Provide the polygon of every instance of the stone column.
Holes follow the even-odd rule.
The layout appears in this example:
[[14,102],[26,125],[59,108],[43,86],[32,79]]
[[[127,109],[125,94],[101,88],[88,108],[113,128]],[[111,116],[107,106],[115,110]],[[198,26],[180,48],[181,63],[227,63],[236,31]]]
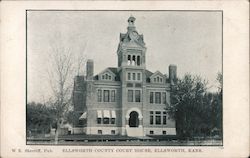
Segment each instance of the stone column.
[[142,127],[143,123],[143,117],[141,116],[139,116],[139,127]]

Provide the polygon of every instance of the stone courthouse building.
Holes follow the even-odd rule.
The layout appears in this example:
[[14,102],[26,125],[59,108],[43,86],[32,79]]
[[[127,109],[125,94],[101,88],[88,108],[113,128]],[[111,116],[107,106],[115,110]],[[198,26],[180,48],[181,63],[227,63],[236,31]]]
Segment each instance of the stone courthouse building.
[[176,135],[175,121],[170,119],[165,108],[170,105],[171,86],[175,83],[177,67],[174,65],[170,65],[169,68],[165,67],[170,71],[168,75],[158,71],[152,72],[146,69],[146,47],[143,35],[138,33],[135,26],[135,18],[131,16],[128,21],[127,33],[120,33],[120,42],[117,51],[118,67],[108,67],[98,74],[94,75],[94,60],[87,60],[86,72],[86,76],[76,76],[74,80],[73,101],[74,105],[75,119],[74,127],[72,132],[75,134],[102,135],[122,135],[135,136],[158,135]]

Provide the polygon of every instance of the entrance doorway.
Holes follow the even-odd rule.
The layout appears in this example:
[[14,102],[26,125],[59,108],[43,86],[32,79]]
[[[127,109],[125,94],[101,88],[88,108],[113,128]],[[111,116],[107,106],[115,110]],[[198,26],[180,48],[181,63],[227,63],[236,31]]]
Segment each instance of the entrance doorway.
[[129,123],[129,127],[138,127],[139,126],[139,122],[138,113],[136,111],[132,111],[130,114]]

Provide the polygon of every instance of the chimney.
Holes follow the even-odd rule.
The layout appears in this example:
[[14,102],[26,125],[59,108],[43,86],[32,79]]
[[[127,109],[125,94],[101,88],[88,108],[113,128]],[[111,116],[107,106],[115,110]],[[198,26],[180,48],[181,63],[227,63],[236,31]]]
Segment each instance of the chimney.
[[94,61],[92,59],[88,59],[87,62],[87,69],[86,76],[87,80],[89,80],[93,79],[94,65]]
[[169,65],[169,80],[172,86],[173,85],[174,85],[177,79],[177,66],[175,65],[171,65],[173,64]]

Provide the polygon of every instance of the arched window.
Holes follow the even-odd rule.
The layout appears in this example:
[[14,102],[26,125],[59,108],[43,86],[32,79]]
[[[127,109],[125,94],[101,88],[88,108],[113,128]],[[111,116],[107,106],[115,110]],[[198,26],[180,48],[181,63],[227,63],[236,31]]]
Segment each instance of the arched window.
[[136,58],[134,54],[132,60],[132,65],[136,65]]
[[131,55],[128,55],[128,58],[127,65],[131,65]]
[[140,63],[140,56],[137,56],[137,64],[139,67]]

